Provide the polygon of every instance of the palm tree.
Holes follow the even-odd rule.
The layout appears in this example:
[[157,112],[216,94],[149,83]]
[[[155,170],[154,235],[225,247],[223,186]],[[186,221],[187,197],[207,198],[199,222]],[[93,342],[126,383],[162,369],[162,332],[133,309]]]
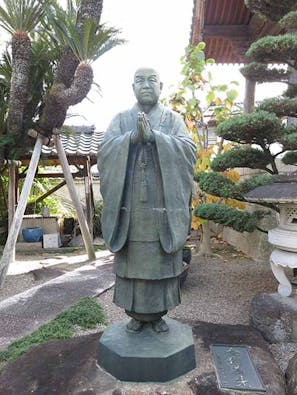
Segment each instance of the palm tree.
[[43,2],[35,0],[21,0],[17,1],[11,0],[3,0],[4,7],[0,6],[0,15],[1,19],[0,26],[12,35],[11,43],[12,61],[12,71],[10,84],[9,103],[7,122],[7,132],[15,136],[20,136],[23,132],[23,120],[24,110],[27,102],[31,62],[32,52],[31,43],[29,33],[36,28],[42,17],[44,11]]
[[[27,200],[39,159],[42,142],[41,134],[51,137],[53,130],[63,125],[69,106],[79,103],[88,93],[93,82],[93,74],[90,62],[100,56],[105,52],[124,41],[117,38],[118,30],[99,25],[102,9],[103,0],[75,0],[75,5],[72,0],[67,0],[67,12],[60,7],[56,0],[4,0],[4,6],[0,8],[0,25],[12,35],[12,65],[8,106],[7,125],[8,136],[15,137],[14,148],[18,143],[24,146],[24,138],[19,138],[27,136],[27,130],[32,127],[39,132],[35,145],[15,216],[12,223],[0,263],[0,287],[4,281],[16,242]],[[88,231],[76,192],[73,189],[72,194],[74,199],[83,236],[89,257],[95,256],[93,248],[88,248],[91,244],[91,238],[87,241]],[[66,174],[69,170],[66,157],[57,135],[55,141],[67,183],[73,183],[71,174]],[[9,148],[11,153],[12,143]]]
[[[91,63],[106,52],[117,45],[121,44],[125,41],[117,37],[119,32],[116,28],[109,28],[104,25],[99,25],[99,15],[101,12],[102,2],[94,2],[97,6],[97,11],[88,9],[89,14],[84,13],[80,10],[86,8],[85,1],[79,11],[75,9],[70,1],[66,12],[55,3],[48,8],[47,19],[49,24],[54,30],[53,40],[55,40],[65,49],[52,86],[45,99],[45,106],[42,114],[38,122],[39,131],[43,134],[47,135],[51,134],[54,128],[60,128],[63,124],[65,120],[67,111],[69,107],[82,101],[89,91],[93,82],[93,74]],[[79,15],[75,21],[74,15]]]

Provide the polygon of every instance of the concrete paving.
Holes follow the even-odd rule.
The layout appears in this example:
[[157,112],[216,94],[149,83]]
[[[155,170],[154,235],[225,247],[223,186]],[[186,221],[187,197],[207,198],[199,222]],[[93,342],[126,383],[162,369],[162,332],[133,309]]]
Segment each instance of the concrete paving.
[[106,256],[98,259],[91,264],[87,264],[42,284],[4,300],[0,304],[0,349],[6,348],[10,343],[31,333],[43,324],[51,320],[58,314],[76,302],[79,298],[90,296],[96,296],[113,286],[115,277],[112,271],[112,265],[107,262],[109,257],[107,253]]

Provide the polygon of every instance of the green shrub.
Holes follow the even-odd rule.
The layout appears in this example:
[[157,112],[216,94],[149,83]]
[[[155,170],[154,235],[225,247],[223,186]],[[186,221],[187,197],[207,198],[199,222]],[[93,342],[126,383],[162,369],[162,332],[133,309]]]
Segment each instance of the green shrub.
[[245,0],[246,5],[254,12],[259,13],[264,16],[264,17],[276,22],[283,16],[293,9],[296,5],[296,0],[283,0],[279,1],[273,0]]
[[289,151],[291,152],[287,152],[282,159],[282,162],[287,165],[297,165],[297,151]]
[[227,198],[242,199],[242,197],[237,188],[236,184],[231,180],[227,178],[223,175],[218,173],[212,172],[199,172],[198,174],[196,173],[194,178],[198,183],[199,187],[205,192],[215,196]]
[[238,116],[231,118],[219,124],[216,130],[217,134],[225,139],[240,143],[257,144],[262,145],[262,143],[269,144],[276,142],[282,130],[282,124],[275,114],[260,110],[249,114],[238,115]]
[[240,69],[241,73],[248,79],[259,83],[270,82],[287,82],[289,74],[285,68],[274,68],[268,67],[268,65],[264,63],[251,62]]
[[263,100],[263,101],[258,107],[259,110],[262,110],[275,113],[278,117],[282,117],[286,116],[295,117],[297,116],[297,98],[292,99],[287,97],[274,97],[276,98],[271,98]]
[[98,236],[98,237],[102,236],[101,218],[102,214],[103,207],[103,203],[102,201],[98,201],[95,205],[95,208],[93,220],[93,233],[94,237]]
[[291,11],[282,18],[279,22],[280,25],[285,29],[296,29],[297,27],[297,11]]
[[265,169],[269,163],[269,159],[265,153],[261,150],[249,147],[245,147],[241,148],[234,148],[216,156],[211,163],[212,170],[217,171],[224,171],[231,168],[240,167],[246,167],[256,169]]
[[250,213],[235,209],[229,207],[223,204],[214,203],[212,204],[202,204],[196,207],[194,211],[194,215],[201,218],[208,220],[212,220],[225,226],[231,227],[236,230],[240,232],[251,232],[255,230],[257,225],[258,217],[258,213]]
[[278,36],[266,36],[258,40],[252,44],[246,54],[254,60],[258,62],[279,62],[285,63],[288,61],[297,59],[297,34],[288,33],[287,34]]
[[259,175],[251,176],[240,181],[238,185],[239,190],[240,190],[243,195],[259,186],[270,184],[272,183],[272,176],[268,174],[261,174]]

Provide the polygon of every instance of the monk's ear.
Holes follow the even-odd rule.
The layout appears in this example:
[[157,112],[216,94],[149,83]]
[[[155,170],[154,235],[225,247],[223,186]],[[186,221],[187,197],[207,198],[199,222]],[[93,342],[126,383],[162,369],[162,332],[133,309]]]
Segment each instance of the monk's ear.
[[160,91],[162,91],[163,87],[163,82],[160,82]]

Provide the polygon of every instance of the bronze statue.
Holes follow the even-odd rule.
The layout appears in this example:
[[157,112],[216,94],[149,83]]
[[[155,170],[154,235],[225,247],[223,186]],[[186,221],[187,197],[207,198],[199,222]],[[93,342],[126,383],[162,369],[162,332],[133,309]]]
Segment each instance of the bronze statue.
[[156,332],[166,332],[168,327],[162,316],[181,302],[178,275],[182,272],[182,249],[188,234],[190,218],[189,206],[192,186],[194,164],[196,160],[196,147],[191,139],[181,116],[172,110],[164,108],[158,101],[162,87],[158,73],[150,68],[141,68],[135,72],[133,87],[137,102],[132,109],[122,112],[114,118],[105,134],[104,140],[99,149],[98,164],[100,176],[100,187],[104,205],[102,217],[103,236],[109,248],[114,254],[114,271],[116,275],[114,302],[125,310],[128,315],[132,318],[127,325],[127,330],[134,332],[140,331],[146,323],[150,323]]

